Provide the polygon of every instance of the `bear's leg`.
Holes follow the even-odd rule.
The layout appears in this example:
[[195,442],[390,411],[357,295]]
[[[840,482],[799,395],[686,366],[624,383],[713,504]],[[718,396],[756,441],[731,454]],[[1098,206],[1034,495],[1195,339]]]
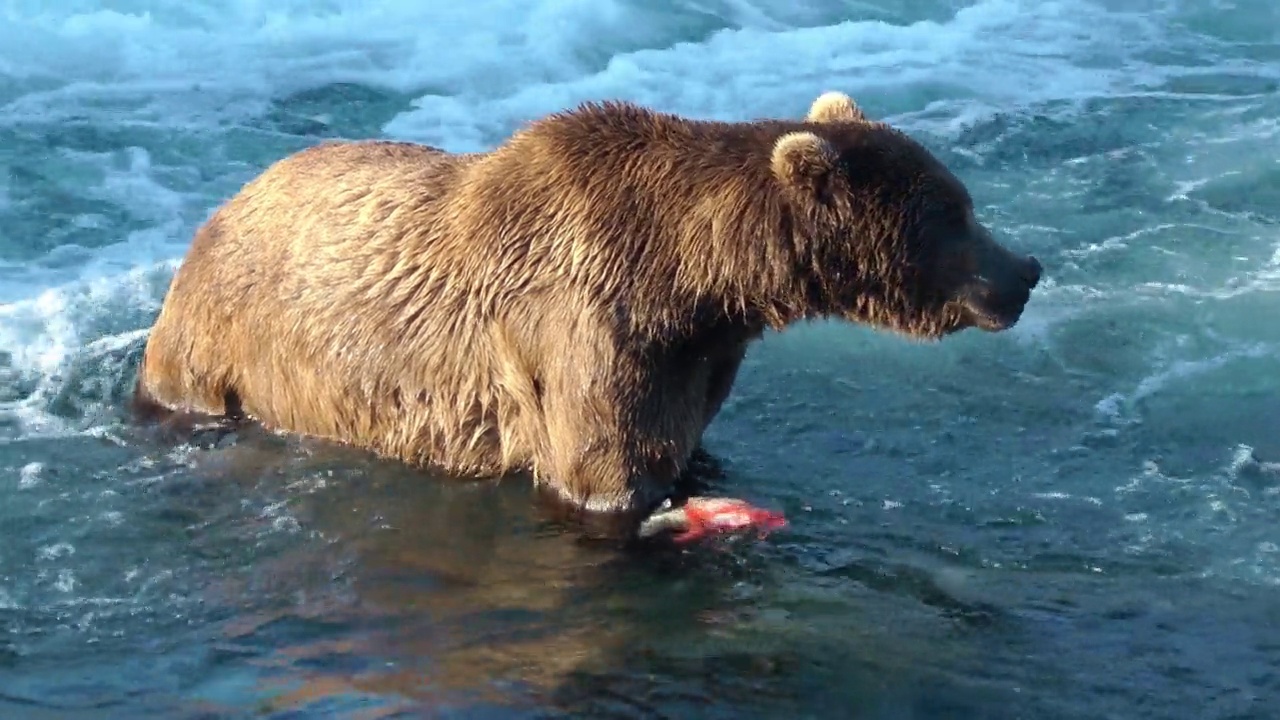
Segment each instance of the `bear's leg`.
[[570,503],[590,512],[613,513],[644,512],[658,505],[674,481],[674,476],[665,482],[654,474],[655,469],[638,448],[639,443],[628,428],[610,413],[602,413],[548,401],[546,413],[549,441],[547,464],[540,468],[539,481],[552,486]]
[[731,392],[746,352],[746,343],[741,348],[729,353],[713,366],[709,375],[706,396],[704,429],[714,420]]
[[[163,407],[172,413],[185,413],[237,420],[240,414],[239,396],[225,379],[229,372],[212,372],[208,349],[199,347],[200,343],[188,340],[184,335],[192,330],[184,327],[174,328],[175,320],[171,317],[162,317],[153,330],[141,364],[135,389],[134,408],[145,411],[151,406]],[[184,353],[173,350],[175,345],[194,348]]]
[[264,300],[256,286],[269,284],[260,266],[273,266],[260,258],[253,263],[236,249],[259,243],[246,238],[222,219],[224,211],[219,210],[196,231],[190,247],[165,294],[164,302],[149,332],[138,373],[137,395],[140,403],[153,403],[175,412],[240,420],[241,402],[235,369],[253,366],[263,346],[269,347],[273,338],[263,335],[261,326],[253,321],[251,311]]
[[[542,403],[547,435],[536,473],[539,483],[555,488],[566,501],[585,511],[607,513],[644,513],[657,506],[671,489],[683,463],[675,457],[671,443],[663,441],[647,417],[657,410],[647,372],[640,364],[611,352],[589,357],[564,357],[545,381]],[[580,346],[569,352],[570,356],[593,355]]]

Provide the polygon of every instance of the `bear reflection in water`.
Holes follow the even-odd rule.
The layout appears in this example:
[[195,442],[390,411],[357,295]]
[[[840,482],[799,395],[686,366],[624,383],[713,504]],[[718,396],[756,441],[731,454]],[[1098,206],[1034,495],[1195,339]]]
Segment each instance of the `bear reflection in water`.
[[[185,455],[182,482],[232,489],[250,502],[228,526],[195,532],[197,543],[229,543],[255,547],[242,565],[213,576],[203,592],[208,609],[231,618],[217,626],[217,646],[255,674],[254,692],[275,696],[263,702],[275,711],[319,709],[355,692],[408,708],[480,702],[557,705],[562,694],[577,694],[567,704],[585,702],[583,684],[627,675],[630,659],[653,644],[676,644],[705,630],[706,614],[741,591],[737,581],[763,559],[706,547],[693,555],[657,544],[620,553],[615,543],[593,541],[559,530],[536,511],[528,482],[423,482],[417,470],[320,443],[267,437],[250,428],[219,447]],[[291,532],[279,533],[259,510],[285,496]],[[666,583],[679,572],[681,589]],[[228,552],[221,547],[208,549],[215,556]]]

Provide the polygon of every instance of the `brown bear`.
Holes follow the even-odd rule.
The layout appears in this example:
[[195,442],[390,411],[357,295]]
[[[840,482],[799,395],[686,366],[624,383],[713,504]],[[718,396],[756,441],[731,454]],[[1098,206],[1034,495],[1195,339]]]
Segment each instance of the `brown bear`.
[[459,476],[493,476],[522,470],[580,510],[646,513],[666,497],[728,395],[748,345],[764,333],[810,318],[837,318],[933,340],[971,326],[997,332],[1016,323],[1042,273],[1038,261],[1005,249],[976,221],[967,188],[937,159],[904,133],[868,118],[847,95],[830,91],[816,100],[805,119],[722,122],[689,119],[621,102],[590,103],[534,121],[491,152],[456,154],[419,144],[385,141],[327,142],[277,161],[212,214],[196,234],[148,339],[135,396],[142,407],[256,421],[267,428],[329,439]]

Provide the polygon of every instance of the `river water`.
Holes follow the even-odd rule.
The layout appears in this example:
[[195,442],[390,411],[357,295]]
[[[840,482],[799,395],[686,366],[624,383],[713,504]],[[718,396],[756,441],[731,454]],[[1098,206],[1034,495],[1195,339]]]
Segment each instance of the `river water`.
[[[0,718],[418,717],[995,718],[1271,718],[1280,716],[1280,84],[1280,7],[1269,0],[481,0],[456,6],[399,0],[6,0],[0,4]],[[619,97],[701,117],[800,116],[818,92],[835,88],[927,143],[969,184],[982,216],[1007,244],[1041,258],[1047,275],[1017,329],[923,345],[847,325],[815,324],[771,337],[755,348],[707,442],[721,491],[787,512],[792,526],[769,537],[640,554],[580,542],[539,518],[524,482],[456,484],[323,445],[261,435],[176,447],[146,440],[121,420],[146,331],[196,224],[273,159],[326,138],[379,136],[424,141],[460,151],[490,148],[524,120],[589,99]]]

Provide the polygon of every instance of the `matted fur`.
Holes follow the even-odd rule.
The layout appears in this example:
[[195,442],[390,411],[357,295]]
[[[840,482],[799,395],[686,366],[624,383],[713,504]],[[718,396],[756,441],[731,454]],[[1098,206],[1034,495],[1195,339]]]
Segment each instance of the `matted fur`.
[[644,510],[665,495],[729,393],[748,344],[769,327],[780,329],[806,318],[836,316],[920,338],[937,338],[975,324],[994,331],[1014,322],[1040,270],[995,244],[975,220],[964,187],[925,149],[893,128],[869,121],[846,95],[826,93],[803,121],[769,120],[741,123],[696,121],[623,103],[590,104],[532,122],[490,153],[452,154],[422,145],[384,141],[332,142],[304,150],[274,164],[217,210],[198,231],[151,332],[139,376],[138,401],[176,410],[251,418],[270,428],[326,438],[464,475],[493,475],[524,469],[580,507],[605,511]]

